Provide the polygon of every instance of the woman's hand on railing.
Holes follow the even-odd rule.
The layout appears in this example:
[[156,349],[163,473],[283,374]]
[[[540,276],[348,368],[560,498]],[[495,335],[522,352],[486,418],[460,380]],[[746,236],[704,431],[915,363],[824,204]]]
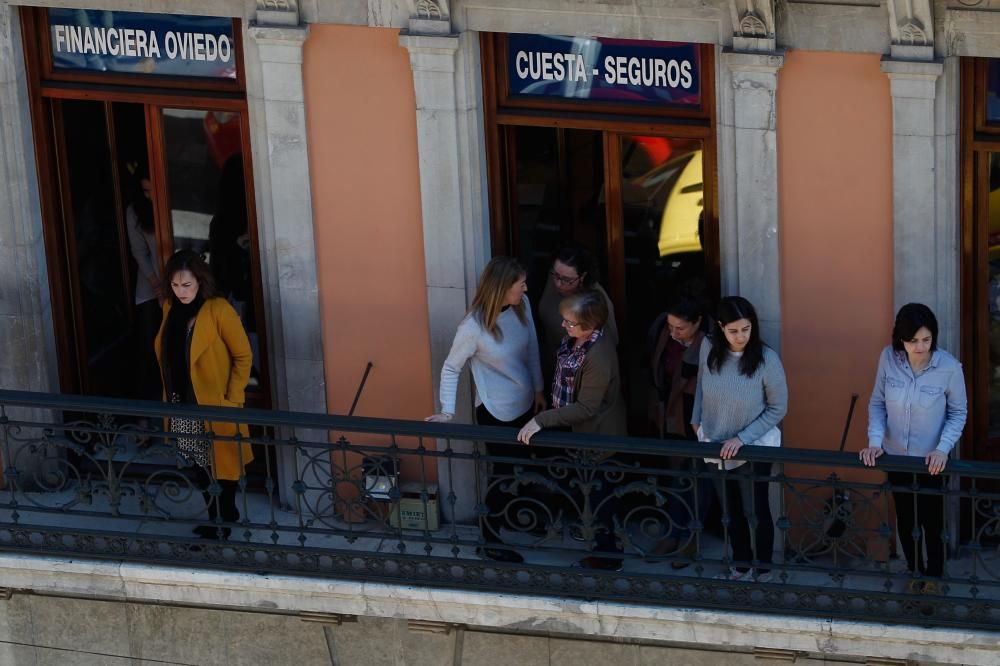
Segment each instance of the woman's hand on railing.
[[518,433],[517,436],[518,441],[524,444],[530,444],[531,437],[542,429],[542,428],[535,419],[532,419],[524,425]]
[[864,465],[871,467],[875,466],[877,458],[884,454],[884,450],[880,447],[866,447],[859,452],[859,459],[862,461]]
[[948,460],[948,456],[940,451],[934,450],[925,457],[925,462],[928,466],[928,470],[931,475],[936,475],[944,470]]
[[436,413],[430,416],[425,417],[424,421],[429,422],[450,422],[453,418],[453,414],[443,413]]
[[720,458],[725,459],[730,459],[735,457],[740,449],[743,445],[743,443],[737,436],[724,441],[720,453]]

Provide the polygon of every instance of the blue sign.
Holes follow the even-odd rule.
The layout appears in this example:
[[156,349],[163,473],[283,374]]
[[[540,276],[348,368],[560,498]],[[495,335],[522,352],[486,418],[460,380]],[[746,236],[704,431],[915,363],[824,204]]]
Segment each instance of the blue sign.
[[237,58],[232,19],[226,18],[95,10],[49,9],[48,16],[54,69],[235,79]]
[[701,104],[699,48],[696,44],[597,38],[509,34],[507,56],[510,96],[574,99],[648,105],[697,106]]

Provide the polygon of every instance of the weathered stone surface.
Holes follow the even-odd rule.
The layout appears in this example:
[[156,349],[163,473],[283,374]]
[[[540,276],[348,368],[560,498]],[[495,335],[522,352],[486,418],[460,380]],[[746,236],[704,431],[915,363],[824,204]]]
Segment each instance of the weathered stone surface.
[[461,661],[462,666],[549,666],[548,638],[477,632],[468,632],[464,639]]

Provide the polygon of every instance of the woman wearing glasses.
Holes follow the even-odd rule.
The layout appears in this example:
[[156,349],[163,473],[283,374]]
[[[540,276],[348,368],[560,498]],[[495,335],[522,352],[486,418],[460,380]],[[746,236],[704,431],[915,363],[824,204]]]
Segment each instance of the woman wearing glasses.
[[543,336],[542,345],[542,366],[544,377],[548,380],[553,376],[553,363],[558,349],[565,333],[562,326],[563,319],[560,313],[560,303],[565,298],[586,290],[595,289],[603,296],[608,310],[607,322],[603,325],[605,334],[613,349],[618,345],[618,334],[612,304],[606,292],[597,282],[597,269],[595,260],[591,252],[581,245],[574,243],[562,245],[557,252],[538,306],[538,311]]
[[[479,425],[520,427],[545,405],[537,339],[527,295],[526,272],[517,260],[509,257],[496,257],[488,263],[481,276],[477,291],[467,314],[459,325],[449,354],[441,370],[440,391],[441,411],[425,419],[444,423],[453,419],[460,375],[466,363],[470,364],[476,391],[476,420]],[[493,462],[489,474],[490,483],[484,501],[490,510],[483,529],[487,543],[500,543],[500,527],[510,495],[504,496],[496,479],[510,476],[514,472],[512,463]],[[523,456],[523,448],[510,444],[486,443],[487,454],[508,458]],[[523,561],[519,554],[509,549],[487,547],[483,552],[488,558],[513,562]]]
[[[552,408],[536,415],[524,425],[518,434],[518,440],[527,445],[535,433],[546,427],[559,427],[577,432],[622,436],[626,435],[626,415],[624,402],[621,396],[621,382],[616,349],[605,328],[609,315],[606,296],[598,290],[586,290],[564,298],[560,305],[560,323],[565,335],[558,349],[552,388]],[[595,549],[605,552],[622,552],[613,530],[613,521],[599,512],[595,518]],[[622,561],[616,558],[587,557],[580,563],[586,567],[619,569]],[[590,494],[591,505],[597,509],[612,490],[611,483],[606,482]]]

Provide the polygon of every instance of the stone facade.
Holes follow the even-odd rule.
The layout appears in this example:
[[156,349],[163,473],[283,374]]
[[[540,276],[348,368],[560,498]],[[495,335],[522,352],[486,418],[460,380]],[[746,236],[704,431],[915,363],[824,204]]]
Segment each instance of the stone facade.
[[595,602],[264,575],[204,572],[176,568],[102,562],[84,562],[0,554],[0,577],[10,598],[0,601],[0,664],[75,663],[128,664],[130,659],[182,664],[258,663],[349,666],[410,665],[512,666],[561,664],[587,666],[679,663],[695,665],[877,663],[993,665],[1000,641],[993,632],[914,627],[603,602]]

